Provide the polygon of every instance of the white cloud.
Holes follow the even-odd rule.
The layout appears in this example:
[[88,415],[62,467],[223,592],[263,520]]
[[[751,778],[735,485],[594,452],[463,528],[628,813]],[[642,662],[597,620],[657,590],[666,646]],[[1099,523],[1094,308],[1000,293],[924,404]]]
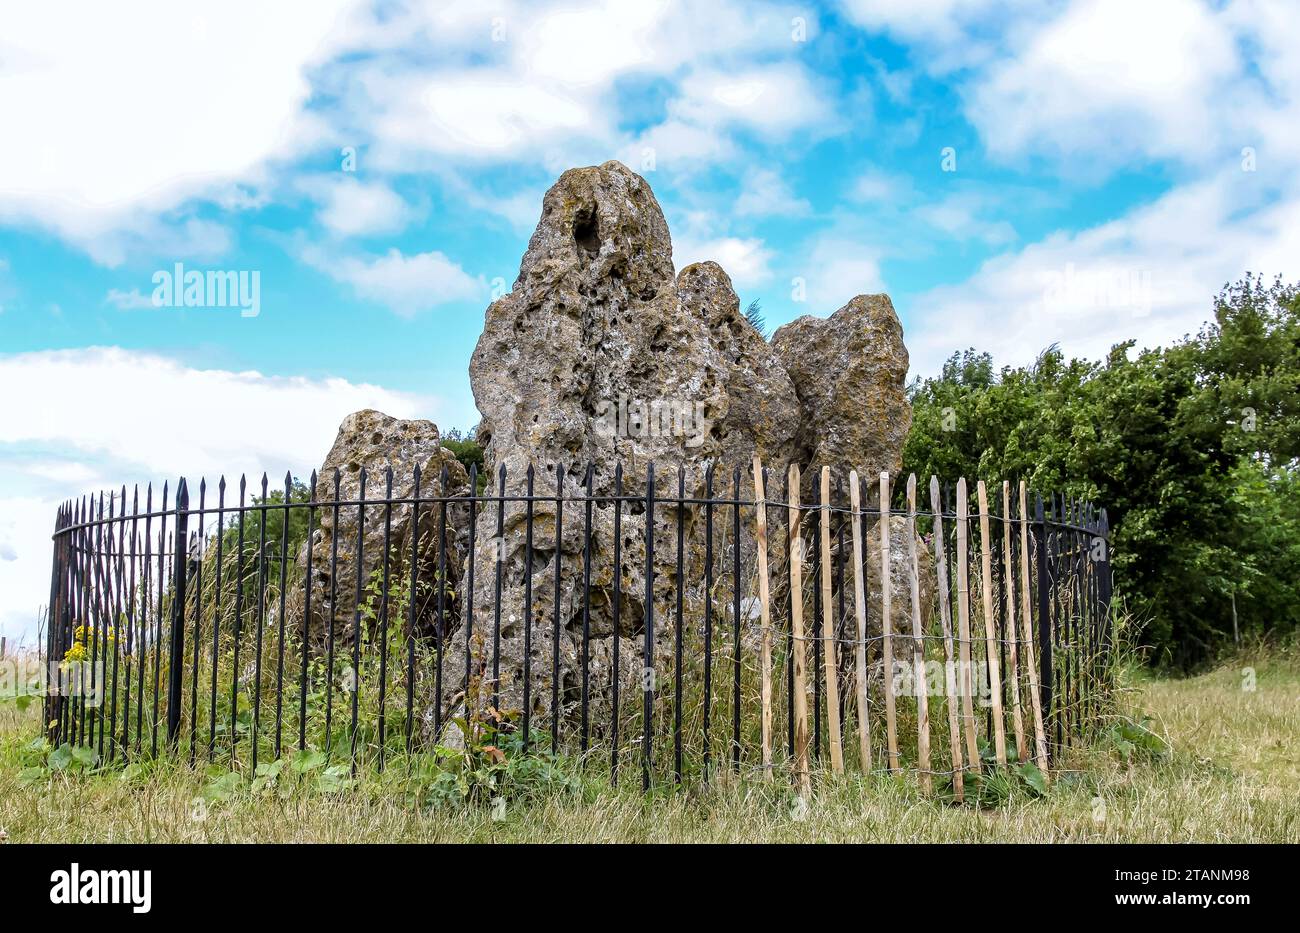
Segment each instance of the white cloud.
[[316,176],[302,181],[300,187],[322,203],[317,215],[321,224],[333,234],[344,237],[399,232],[417,217],[417,211],[384,182],[364,182],[349,174],[340,173],[337,177]]
[[51,537],[59,498],[7,495],[0,498],[0,630],[12,645],[34,644],[39,610],[48,602],[51,574]]
[[536,227],[540,219],[542,202],[544,198],[544,192],[535,190],[522,190],[506,196],[493,195],[479,196],[474,200],[493,213],[505,219],[517,233],[529,233]]
[[812,210],[807,201],[795,195],[783,177],[774,170],[760,168],[752,171],[742,180],[742,190],[733,207],[735,214],[743,216],[762,216],[779,215],[787,217],[804,216]]
[[1224,27],[1234,29],[1242,44],[1252,50],[1251,69],[1257,72],[1263,89],[1263,101],[1254,104],[1261,115],[1251,121],[1258,140],[1242,140],[1242,145],[1254,145],[1279,167],[1290,168],[1300,153],[1300,119],[1296,112],[1300,104],[1300,57],[1294,53],[1300,42],[1300,17],[1289,5],[1258,0],[1235,0],[1227,5],[1223,15]]
[[663,19],[673,6],[665,2],[596,4],[584,9],[560,9],[540,17],[535,27],[513,34],[523,48],[521,58],[532,76],[555,79],[569,85],[599,85],[622,72],[645,68],[654,64],[657,50],[653,41],[655,31],[663,26]]
[[395,248],[380,257],[331,256],[317,247],[308,247],[300,253],[304,261],[328,275],[336,281],[349,285],[359,297],[384,304],[400,315],[409,316],[447,303],[482,298],[485,288],[483,282],[468,275],[460,266],[436,250],[407,256]]
[[[128,22],[117,7],[88,0],[71,4],[22,4],[7,10],[0,46],[0,125],[5,126],[6,142],[0,149],[0,209],[9,219],[50,228],[108,266],[122,262],[132,247],[150,243],[159,231],[160,217],[195,196],[223,188],[302,141],[295,122],[310,89],[302,71],[322,47],[346,5],[342,0],[268,5],[248,0],[179,4],[157,0],[134,5]],[[199,231],[192,228],[182,238],[193,248]],[[206,230],[206,247],[215,246]]]
[[52,482],[63,485],[73,485],[87,490],[95,487],[99,480],[99,475],[91,465],[81,462],[50,459],[32,459],[12,458],[9,465],[29,478]]
[[1080,0],[1035,35],[1026,47],[992,66],[976,83],[967,110],[992,153],[1006,160],[1030,151],[1050,153],[1065,160],[1083,153],[1110,166],[1137,157],[1197,163],[1217,155],[1216,144],[1224,137],[1240,139],[1239,116],[1233,106],[1243,98],[1236,84],[1243,71],[1234,36],[1214,10],[1197,0],[1147,0],[1136,5],[1125,0]]
[[930,73],[941,74],[987,62],[999,52],[1006,40],[1004,33],[1018,23],[1025,29],[1038,22],[1060,4],[1054,0],[841,0],[841,7],[849,20],[872,32],[883,32],[918,50],[916,56]]
[[[1134,337],[1140,346],[1162,345],[1196,329],[1210,315],[1212,296],[1247,271],[1292,274],[1300,241],[1300,185],[1289,168],[1300,154],[1300,66],[1293,51],[1300,39],[1300,18],[1282,12],[1282,5],[1252,0],[1154,0],[1140,5],[1113,0],[1020,3],[1021,16],[984,16],[993,5],[982,0],[938,0],[932,3],[849,0],[850,17],[868,29],[884,31],[912,46],[913,58],[932,74],[948,75],[992,157],[1007,164],[1046,156],[1062,178],[1089,178],[1136,164],[1164,165],[1179,182],[1164,195],[1105,224],[1078,231],[1065,230],[988,260],[969,280],[923,293],[905,313],[914,372],[933,374],[950,351],[967,346],[990,350],[1001,363],[1028,363],[1045,346],[1058,340],[1070,354],[1099,358],[1115,343]],[[914,209],[915,217],[954,236],[979,238],[995,246],[1012,232],[989,221],[981,202],[966,192]],[[881,176],[866,176],[855,193],[864,199],[888,204],[890,187]],[[1241,171],[1244,148],[1255,151],[1255,171]]]
[[893,204],[910,199],[915,196],[915,188],[910,177],[886,172],[873,168],[865,171],[855,179],[847,195],[853,200],[870,203]]
[[457,201],[470,210],[490,214],[503,219],[513,231],[519,234],[528,234],[535,228],[540,216],[542,202],[549,182],[527,185],[507,193],[486,186],[481,188],[465,173],[459,170],[444,170],[439,175],[441,190],[440,194],[444,201]]
[[129,292],[114,288],[109,288],[105,298],[105,303],[110,304],[122,310],[128,310],[150,308],[154,307],[151,296],[146,296],[137,288],[133,288]]
[[50,535],[58,502],[102,488],[116,489],[124,482],[156,483],[185,474],[195,484],[205,475],[211,485],[222,472],[234,483],[241,471],[258,480],[265,470],[275,484],[288,467],[304,478],[321,463],[345,414],[370,406],[399,417],[448,417],[445,402],[337,378],[314,379],[192,368],[160,356],[112,347],[0,355],[0,397],[27,399],[23,406],[8,406],[0,427],[0,480],[6,496],[0,499],[0,547],[8,548],[17,558],[0,562],[0,625],[8,636],[33,632],[36,609],[48,599]]
[[818,238],[814,243],[805,264],[795,271],[806,282],[806,296],[810,312],[822,316],[829,314],[860,294],[871,294],[886,291],[879,267],[880,254],[876,248],[831,232]]
[[907,315],[914,373],[933,374],[952,350],[971,346],[992,352],[999,363],[1023,364],[1031,361],[1043,347],[1058,341],[1066,353],[1098,360],[1114,344],[1134,337],[1140,347],[1162,345],[1195,330],[1212,315],[1212,299],[1221,287],[1247,272],[1293,274],[1295,257],[1300,254],[1300,193],[1269,190],[1256,175],[1229,171],[1204,181],[1186,185],[1118,219],[1077,233],[1060,232],[1020,250],[989,259],[967,282],[933,289],[917,298]]
[[715,261],[726,271],[737,289],[759,285],[771,278],[770,264],[774,254],[757,238],[723,237],[701,242],[683,238],[674,242],[674,264],[679,270],[695,262]]
[[796,130],[818,128],[824,133],[834,114],[827,102],[829,95],[821,92],[802,67],[793,63],[781,63],[737,70],[703,70],[692,73],[681,84],[681,96],[670,105],[670,113],[686,122],[706,128],[745,127],[771,138],[783,137]]
[[847,19],[871,32],[882,32],[907,45],[917,68],[947,81],[960,96],[966,118],[977,128],[987,149],[998,161],[1014,164],[1045,155],[1063,177],[1092,179],[1132,165],[1162,163],[1210,173],[1250,146],[1278,170],[1300,158],[1300,66],[1293,51],[1300,40],[1300,20],[1287,4],[1264,0],[1153,0],[1141,3],[1110,0],[842,0]]
[[[1092,0],[1026,5],[1021,17],[983,19],[983,0],[949,0],[923,5],[911,16],[909,3],[850,3],[855,21],[912,43],[915,55],[933,74],[961,68],[955,78],[970,119],[993,157],[1010,164],[1045,155],[1063,178],[1095,176],[1137,163],[1169,166],[1180,183],[1152,203],[1134,208],[1114,221],[1077,232],[1064,231],[987,261],[968,281],[925,292],[906,313],[915,372],[932,373],[951,350],[969,345],[992,351],[1001,362],[1027,363],[1046,345],[1059,340],[1067,352],[1097,358],[1122,339],[1137,338],[1139,345],[1165,344],[1195,329],[1209,316],[1213,294],[1246,271],[1291,274],[1300,251],[1300,185],[1289,168],[1300,154],[1300,67],[1292,51],[1300,40],[1300,19],[1281,13],[1279,5],[1248,0],[1214,4],[1191,0],[1156,0],[1136,5],[1115,0]],[[989,223],[981,202],[965,192],[914,210],[917,218],[954,235],[999,244],[1011,231]],[[884,201],[890,187],[876,175],[861,183],[858,195]],[[1245,147],[1255,152],[1255,171],[1240,170]]]
[[687,168],[699,163],[719,162],[731,159],[737,152],[736,144],[725,135],[714,130],[675,119],[668,119],[641,133],[638,138],[625,144],[621,153],[622,160],[635,170],[647,154],[652,155],[656,170]]
[[[317,461],[331,442],[341,416],[360,408],[376,407],[402,417],[434,405],[434,401],[346,380],[267,376],[254,371],[238,372],[189,368],[165,357],[115,348],[90,348],[77,350],[44,351],[0,356],[0,397],[29,399],[28,405],[10,407],[0,425],[0,444],[39,444],[70,448],[89,457],[105,458],[144,470],[211,472],[221,469],[255,468],[260,465],[303,466]],[[122,418],[132,412],[163,430],[139,430]]]
[[[523,159],[552,168],[601,161],[611,153],[632,153],[628,164],[639,165],[641,149],[653,147],[665,162],[720,158],[729,151],[728,133],[752,130],[774,140],[798,129],[826,126],[827,109],[808,71],[797,61],[801,46],[791,40],[790,11],[773,4],[752,5],[720,0],[659,0],[645,3],[537,4],[494,2],[472,16],[430,5],[373,25],[365,42],[390,49],[386,58],[337,62],[325,78],[339,105],[331,118],[344,138],[349,132],[372,140],[371,161],[386,171],[424,170],[438,159],[481,162]],[[666,116],[635,133],[622,130],[619,80],[632,77],[665,82]]]
[[232,234],[226,226],[218,222],[192,217],[154,214],[142,209],[132,208],[111,216],[91,213],[77,216],[69,226],[57,210],[44,218],[56,231],[82,250],[96,263],[115,269],[128,260],[168,262],[183,260],[212,262],[227,254],[233,243]]
[[[295,162],[348,144],[363,150],[368,179],[326,195],[318,220],[339,237],[395,232],[411,217],[377,175],[519,160],[548,170],[601,161],[610,155],[654,147],[665,166],[723,160],[735,151],[732,137],[752,131],[768,141],[830,131],[829,109],[791,36],[791,12],[780,4],[709,0],[543,4],[495,0],[466,5],[431,3],[392,5],[347,0],[259,5],[249,0],[184,4],[147,0],[129,24],[102,3],[28,5],[8,17],[0,44],[0,120],[10,141],[0,151],[0,212],[6,224],[48,229],[108,267],[142,259],[214,261],[233,247],[228,218],[211,219],[208,205],[230,212],[261,208],[294,188]],[[624,127],[624,78],[661,82],[666,112],[635,131]]]
[[1008,221],[991,219],[986,215],[995,204],[989,199],[972,192],[958,192],[947,196],[936,202],[916,207],[914,213],[919,220],[957,240],[976,240],[991,246],[1004,245],[1014,240],[1016,236],[1014,228]]
[[886,33],[907,44],[919,68],[948,80],[962,97],[966,118],[977,128],[988,151],[1000,161],[1016,164],[1031,156],[1049,156],[1063,176],[1101,176],[1123,166],[1162,161],[1210,172],[1247,146],[1270,152],[1278,165],[1300,156],[1300,69],[1293,51],[1300,38],[1300,19],[1283,4],[1259,0],[1149,0],[1137,4],[1120,0],[1013,0],[1012,6],[993,0],[844,0],[848,18],[869,31]]
[[576,136],[588,139],[603,121],[583,96],[534,84],[505,70],[484,68],[427,75],[416,73],[395,76],[371,74],[366,79],[367,90],[379,111],[366,129],[376,137],[387,162],[398,168],[411,152],[501,158],[537,153],[535,148]]

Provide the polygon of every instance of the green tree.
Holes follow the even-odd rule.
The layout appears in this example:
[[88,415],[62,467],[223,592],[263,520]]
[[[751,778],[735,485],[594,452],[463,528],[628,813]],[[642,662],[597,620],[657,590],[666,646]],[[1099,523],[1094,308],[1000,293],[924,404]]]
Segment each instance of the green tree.
[[[312,491],[308,485],[294,477],[289,488],[290,509],[281,508],[285,501],[285,489],[269,487],[265,498],[260,495],[260,480],[254,494],[250,494],[244,512],[233,515],[227,513],[222,532],[223,574],[232,577],[242,565],[245,599],[256,600],[258,564],[262,554],[261,545],[262,525],[266,527],[265,574],[267,580],[278,580],[281,564],[286,515],[289,523],[287,545],[283,552],[286,567],[292,567],[308,538],[310,511],[307,505],[311,499]],[[211,539],[205,547],[205,563],[215,559],[216,541]],[[240,538],[240,514],[243,520],[243,548],[241,565]],[[234,502],[238,501],[238,484],[234,488]],[[322,509],[317,507],[316,522],[320,521]],[[227,488],[227,503],[231,502],[231,490]],[[215,527],[211,532],[215,540]]]
[[1212,390],[1206,399],[1221,408],[1229,422],[1238,428],[1229,438],[1229,447],[1238,452],[1261,457],[1270,463],[1295,465],[1300,456],[1300,287],[1283,284],[1279,278],[1267,286],[1261,277],[1249,276],[1225,289],[1215,301],[1215,319],[1204,326],[1196,340],[1203,356],[1203,376]]
[[1146,640],[1161,661],[1185,668],[1215,655],[1237,630],[1275,634],[1300,627],[1295,581],[1300,578],[1300,479],[1300,305],[1297,289],[1248,277],[1217,296],[1214,320],[1197,335],[1166,348],[1135,352],[1131,342],[1116,346],[1104,362],[1068,361],[1052,346],[1031,366],[994,371],[992,358],[972,350],[952,355],[937,378],[912,382],[913,427],[904,452],[904,470],[945,478],[1025,479],[1036,489],[1091,499],[1106,507],[1113,532],[1115,573],[1125,603],[1143,623]]
[[469,472],[472,466],[477,468],[477,491],[481,493],[486,486],[487,478],[484,472],[484,452],[475,438],[476,430],[463,431],[453,427],[441,439],[442,446],[450,450]]

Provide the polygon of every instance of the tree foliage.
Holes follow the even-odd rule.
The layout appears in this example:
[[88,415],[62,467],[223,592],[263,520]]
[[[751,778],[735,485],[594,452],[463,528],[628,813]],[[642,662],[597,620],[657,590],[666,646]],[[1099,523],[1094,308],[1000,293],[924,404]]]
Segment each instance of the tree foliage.
[[477,468],[477,491],[482,492],[486,485],[487,479],[484,470],[484,456],[482,448],[476,440],[476,430],[463,431],[452,427],[441,439],[442,446],[450,450],[465,468],[467,472],[473,467]]
[[766,339],[766,326],[765,317],[762,311],[761,301],[758,299],[753,299],[746,307],[744,313],[745,318],[756,331]]
[[922,476],[1026,479],[1033,488],[1089,498],[1106,507],[1113,532],[1116,584],[1126,606],[1135,613],[1157,661],[1185,668],[1210,659],[1233,639],[1234,610],[1241,635],[1288,633],[1300,626],[1300,346],[1300,288],[1248,276],[1216,297],[1213,318],[1199,333],[1165,348],[1135,351],[1132,341],[1115,347],[1104,362],[1069,360],[1054,346],[1046,349],[1032,366],[995,370],[991,356],[971,350],[952,355],[937,378],[917,380],[908,389],[915,409],[903,467]]
[[[293,565],[306,544],[309,532],[310,510],[306,507],[312,498],[312,489],[295,476],[290,483],[288,502],[292,507],[285,509],[285,488],[269,487],[266,497],[260,495],[260,488],[248,497],[248,505],[235,516],[227,515],[221,528],[223,564],[223,575],[244,572],[245,599],[256,600],[259,572],[268,580],[278,580],[282,560],[287,568]],[[215,558],[217,544],[214,535],[205,548],[205,563]],[[238,547],[241,539],[241,518],[243,550]],[[288,518],[287,537],[285,527],[286,513]],[[317,521],[321,507],[318,502]],[[264,540],[262,524],[266,525]]]

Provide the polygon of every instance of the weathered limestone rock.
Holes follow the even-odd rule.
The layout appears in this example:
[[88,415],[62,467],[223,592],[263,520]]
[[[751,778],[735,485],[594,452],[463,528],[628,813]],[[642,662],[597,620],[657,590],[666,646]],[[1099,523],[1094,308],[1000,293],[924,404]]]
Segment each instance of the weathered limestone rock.
[[650,458],[703,462],[719,458],[746,464],[757,442],[761,454],[772,460],[791,454],[800,411],[793,386],[762,336],[745,320],[729,278],[715,262],[691,265],[674,278],[670,237],[661,211],[646,181],[615,161],[601,166],[567,171],[545,196],[541,221],[532,237],[513,291],[491,305],[469,369],[488,463],[507,466],[508,475],[521,480],[527,463],[608,461],[621,456],[629,473],[641,476]]
[[[614,631],[619,634],[619,681],[625,693],[640,684],[645,607],[645,513],[642,503],[625,504],[620,520],[619,567],[613,565],[615,465],[622,462],[624,495],[644,497],[647,466],[657,463],[659,489],[676,494],[680,464],[686,496],[704,495],[706,467],[716,466],[715,495],[733,493],[732,467],[741,466],[749,489],[748,465],[755,449],[771,464],[783,465],[800,454],[795,442],[801,414],[793,385],[762,336],[745,320],[728,276],[712,261],[689,266],[674,277],[670,236],[661,211],[646,181],[615,161],[566,172],[548,192],[513,291],[491,305],[470,366],[471,383],[482,418],[479,432],[494,490],[504,465],[507,495],[523,491],[531,464],[538,493],[555,493],[557,466],[563,466],[565,496],[580,496],[588,463],[592,463],[591,672],[594,723],[602,722],[601,699],[612,683]],[[498,543],[496,508],[485,509],[479,520],[475,601],[478,671],[488,678],[497,652],[490,633],[495,589],[494,557],[502,560],[501,693],[508,708],[521,707],[523,670],[534,676],[528,705],[548,715],[554,662],[556,511],[554,502],[534,504],[534,555],[531,567],[525,567],[525,508],[508,502]],[[581,664],[583,512],[572,502],[565,511],[560,549],[559,661],[561,705],[570,710],[578,703]],[[656,655],[668,651],[675,582],[676,514],[660,506],[655,510],[653,599],[657,621]],[[702,509],[687,508],[683,517],[688,582],[702,578]],[[531,619],[525,620],[524,583],[533,575]],[[688,596],[689,612],[698,612],[699,583]],[[463,641],[449,657],[462,657]]]
[[813,476],[826,464],[838,473],[856,468],[864,483],[874,483],[884,469],[895,475],[901,466],[902,450],[911,424],[911,410],[904,391],[909,357],[902,338],[902,328],[888,295],[859,295],[826,319],[806,315],[778,329],[772,339],[773,350],[796,387],[801,411],[799,445],[807,454],[805,476]]
[[[489,306],[470,368],[489,480],[488,496],[526,493],[564,498],[532,502],[532,559],[526,541],[528,505],[484,499],[477,518],[472,599],[446,653],[444,713],[462,703],[461,686],[472,683],[481,709],[483,696],[499,694],[501,708],[514,717],[527,707],[536,728],[549,725],[553,688],[567,729],[573,725],[581,698],[584,624],[589,632],[590,724],[595,738],[607,733],[611,689],[616,682],[630,708],[643,683],[644,626],[651,607],[656,631],[650,645],[657,674],[669,670],[673,658],[678,518],[683,536],[683,619],[696,645],[704,617],[704,509],[692,504],[678,512],[658,504],[648,535],[655,551],[649,588],[645,577],[647,548],[646,473],[653,461],[659,494],[703,498],[710,467],[715,497],[733,497],[752,497],[749,461],[756,451],[771,469],[768,498],[781,498],[786,464],[799,461],[809,482],[825,462],[841,477],[856,467],[867,482],[882,469],[897,469],[911,416],[902,389],[908,361],[897,319],[886,296],[859,297],[827,320],[804,318],[782,329],[771,345],[747,322],[727,274],[714,262],[695,263],[674,275],[669,230],[648,183],[617,162],[565,172],[548,193],[512,291]],[[730,567],[739,548],[742,594],[752,597],[753,516],[745,511],[738,541],[731,532],[732,508],[715,507],[713,630],[732,633]],[[590,525],[590,604],[583,614],[584,526]],[[753,621],[742,611],[744,651],[752,651]],[[905,588],[895,592],[895,616],[909,611]],[[623,508],[613,508],[621,462]],[[715,658],[730,648],[719,633]]]
[[[412,505],[393,505],[369,504],[364,508],[364,527],[359,527],[359,505],[334,506],[336,470],[339,502],[355,502],[361,498],[360,474],[366,470],[366,502],[387,499],[387,469],[392,467],[392,499],[409,498],[414,494],[414,469],[420,467],[420,497],[442,497],[441,474],[447,469],[447,496],[467,496],[469,479],[463,466],[441,443],[437,425],[425,420],[401,420],[370,409],[347,415],[320,470],[315,491],[319,525],[308,545],[312,550],[312,633],[317,641],[326,638],[332,620],[336,644],[351,644],[357,600],[357,544],[360,539],[362,588],[379,592],[381,588],[375,574],[382,572],[386,518],[391,524],[389,543],[390,581],[402,577],[410,566]],[[444,617],[448,630],[457,624],[459,582],[468,536],[468,512],[464,505],[454,504],[448,508]],[[438,503],[422,503],[419,512],[418,582],[422,592],[432,593],[438,578],[441,512]],[[436,620],[436,599],[423,599],[417,608],[416,629],[422,635],[433,633]],[[405,632],[406,619],[395,622],[389,632]],[[306,553],[299,556],[299,564],[305,567]],[[332,564],[337,539],[337,565]],[[374,622],[363,618],[363,628]]]

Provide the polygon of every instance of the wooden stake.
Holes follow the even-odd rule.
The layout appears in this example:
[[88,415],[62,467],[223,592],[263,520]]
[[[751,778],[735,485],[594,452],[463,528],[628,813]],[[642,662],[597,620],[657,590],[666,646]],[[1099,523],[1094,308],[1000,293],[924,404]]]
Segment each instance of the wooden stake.
[[925,675],[924,642],[922,629],[918,561],[916,542],[916,474],[910,474],[907,485],[908,523],[907,528],[910,569],[912,628],[914,643],[913,670],[913,684],[917,700],[918,742],[918,761],[922,791],[927,793],[931,792],[929,719],[927,687]]
[[856,471],[851,471],[849,480],[852,520],[853,573],[857,640],[855,653],[857,686],[857,703],[860,762],[864,773],[870,773],[872,766],[869,717],[868,711],[866,602],[863,575],[863,562],[859,478]]
[[1000,654],[993,608],[992,557],[991,536],[986,483],[980,479],[977,483],[977,492],[979,513],[983,607],[985,627],[986,657],[992,706],[996,758],[999,766],[1006,766],[1006,742],[1000,666]]
[[772,779],[772,635],[770,609],[768,569],[768,547],[765,490],[762,465],[759,457],[756,453],[753,459],[753,467],[757,522],[756,536],[758,580],[761,620],[761,639],[760,662],[762,720],[761,725],[761,760],[765,779]]
[[791,648],[793,656],[794,695],[792,699],[795,723],[795,768],[802,796],[807,797],[811,792],[808,758],[808,715],[806,685],[806,650],[803,620],[802,571],[803,542],[801,537],[799,507],[800,470],[797,464],[790,464],[788,477],[789,499],[789,533],[791,616]]
[[1019,498],[1021,549],[1021,618],[1022,639],[1026,647],[1026,662],[1035,732],[1037,766],[1047,778],[1048,772],[1047,745],[1041,703],[1041,690],[1032,627],[1027,498],[1027,485],[1022,479],[1019,485]]
[[959,644],[964,726],[965,730],[967,759],[972,769],[979,770],[980,764],[973,707],[972,639],[970,621],[967,536],[968,532],[968,497],[966,481],[962,477],[957,484],[957,524],[956,528],[957,550],[958,640]]
[[840,722],[835,631],[833,620],[832,583],[832,570],[830,542],[830,466],[823,466],[821,473],[821,514],[820,529],[821,551],[821,579],[823,614],[822,635],[830,745],[830,756],[833,773],[843,773],[844,769]]
[[890,578],[890,514],[889,473],[883,470],[880,475],[880,540],[883,652],[882,666],[885,690],[888,762],[890,770],[899,770],[896,728],[896,714],[894,690],[894,657],[892,648],[891,593]]
[[1015,570],[1013,563],[1010,483],[1004,479],[1002,486],[1003,496],[1003,572],[1005,593],[1006,621],[1005,631],[1010,644],[1009,657],[1010,666],[1009,681],[1011,688],[1013,724],[1018,762],[1026,762],[1028,757],[1022,710],[1018,655],[1019,636],[1016,623]]
[[964,782],[960,730],[956,705],[958,692],[954,656],[953,633],[942,515],[942,505],[938,478],[932,474],[930,485],[931,506],[934,523],[934,543],[937,577],[937,583],[945,656],[945,673],[946,705],[949,728],[949,737],[953,768],[953,788],[956,801],[961,802],[964,798]]

